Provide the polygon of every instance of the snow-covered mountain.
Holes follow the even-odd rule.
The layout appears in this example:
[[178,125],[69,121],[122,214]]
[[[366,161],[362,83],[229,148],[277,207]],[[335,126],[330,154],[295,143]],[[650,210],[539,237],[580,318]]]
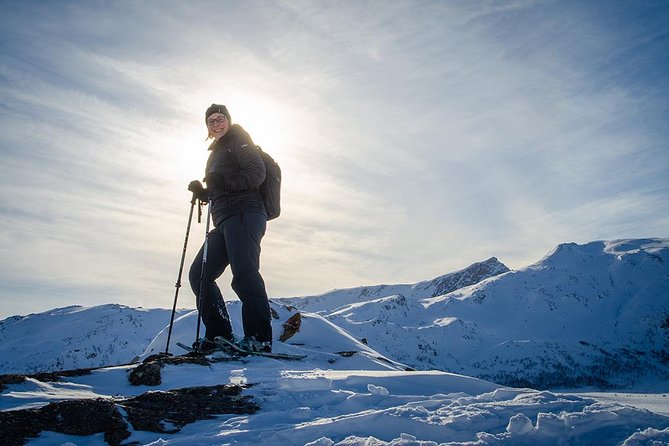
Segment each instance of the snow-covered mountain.
[[350,304],[354,304],[388,296],[401,295],[413,299],[438,296],[478,283],[488,278],[508,272],[509,268],[493,256],[487,260],[475,263],[461,270],[443,275],[433,279],[419,282],[415,284],[385,285],[367,286],[337,290],[314,296],[306,296],[280,299],[282,303],[295,306],[303,310],[313,312],[324,312]]
[[[302,312],[299,330],[283,342],[279,340],[288,321],[298,313],[296,309],[274,304],[273,326],[277,351],[307,354],[307,359],[292,362],[256,357],[230,360],[215,354],[203,357],[156,355],[165,347],[165,330],[159,332],[142,355],[143,363],[49,374],[0,376],[0,434],[3,444],[40,446],[57,444],[116,445],[132,444],[205,446],[223,444],[255,445],[270,444],[322,446],[447,444],[451,446],[490,445],[656,445],[669,443],[669,410],[663,406],[666,395],[648,395],[643,401],[634,396],[583,395],[565,394],[521,388],[510,388],[475,378],[433,370],[413,371],[373,350],[318,314]],[[176,319],[172,339],[187,342],[193,337],[198,313],[191,311]],[[235,331],[241,326],[240,304],[231,302],[230,313]]]
[[[165,328],[169,321],[171,311],[167,309],[142,309],[113,304],[92,307],[72,306],[24,316],[13,316],[0,322],[0,373],[33,373],[67,369],[98,367],[103,365],[127,363],[144,352],[156,353],[165,349],[166,333]],[[401,292],[407,294],[416,293],[421,296],[433,296],[478,282],[485,278],[508,271],[507,267],[494,258],[475,264],[463,270],[413,285],[365,287],[342,291],[335,297],[327,295],[327,305],[340,305],[344,303],[357,302],[362,298]],[[302,311],[321,306],[321,297],[280,300],[286,304],[299,305]],[[193,342],[194,330],[183,339],[175,337],[173,342],[182,341],[189,345]],[[187,314],[190,310],[179,310],[176,319],[178,325],[183,323],[178,317]],[[233,308],[239,303],[229,302],[229,307]]]
[[[127,363],[143,352],[158,332],[162,330],[169,321],[172,310],[131,308],[123,305],[108,304],[94,307],[71,306],[25,316],[14,316],[0,321],[0,373],[32,373],[59,370],[95,367],[105,365]],[[179,310],[178,314],[183,314],[187,310]]]
[[666,389],[669,378],[669,239],[644,239],[637,240],[600,241],[579,245],[572,243],[560,245],[538,262],[521,270],[495,274],[504,269],[492,259],[480,265],[490,265],[488,278],[473,285],[439,295],[433,281],[414,285],[369,287],[335,291],[314,297],[286,300],[299,307],[317,312],[359,338],[365,338],[371,348],[418,369],[439,369],[478,377],[509,385],[531,386],[535,388],[578,387],[584,386],[640,388],[662,386]]
[[[206,358],[160,355],[165,345],[170,310],[140,310],[114,305],[88,308],[72,307],[2,321],[0,352],[0,436],[6,444],[50,445],[55,444],[145,444],[149,445],[280,444],[320,446],[443,444],[452,445],[669,445],[669,412],[666,395],[572,394],[506,387],[490,381],[433,369],[457,370],[513,383],[629,384],[666,378],[669,325],[667,255],[669,240],[653,239],[561,245],[536,264],[514,272],[493,259],[436,279],[412,285],[389,285],[342,290],[313,297],[288,299],[272,304],[276,351],[306,354],[302,361],[288,362],[256,357],[231,360],[213,355]],[[179,352],[174,342],[192,343],[198,313],[183,310],[175,320],[171,352]],[[142,363],[24,376],[26,372],[129,362],[137,354]],[[229,309],[235,332],[241,333],[240,302],[230,302]]]
[[[206,357],[155,355],[165,346],[165,331],[161,331],[145,350],[142,363],[38,375],[0,375],[0,436],[3,445],[102,445],[205,446],[225,444],[246,445],[273,444],[320,446],[499,445],[529,446],[563,444],[576,445],[657,445],[669,443],[669,410],[663,406],[666,395],[647,395],[644,400],[631,396],[565,394],[522,388],[510,388],[475,378],[433,370],[413,371],[379,354],[321,316],[274,304],[275,351],[307,354],[306,359],[289,362],[259,357],[231,359],[215,354]],[[191,341],[198,314],[194,310],[176,319],[173,340]],[[230,313],[235,330],[239,330],[241,321],[240,304],[232,303]],[[293,317],[300,320],[299,329],[281,343],[281,338]]]
[[[438,278],[413,284],[368,286],[334,291],[320,295],[276,300],[283,304],[295,306],[304,313],[316,313],[386,357],[420,370],[436,369],[478,377],[507,385],[519,385],[537,388],[575,387],[664,388],[669,379],[669,239],[639,239],[560,245],[537,263],[513,272],[496,259],[492,258]],[[114,305],[89,308],[70,307],[24,317],[15,316],[0,322],[0,373],[33,372],[130,362],[153,341],[148,351],[155,353],[163,349],[169,310],[143,310]],[[182,342],[193,342],[191,333]]]

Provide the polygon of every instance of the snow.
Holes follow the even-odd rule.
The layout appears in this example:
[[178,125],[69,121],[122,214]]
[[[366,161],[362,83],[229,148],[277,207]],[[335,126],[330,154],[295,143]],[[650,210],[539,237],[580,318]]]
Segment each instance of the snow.
[[[135,431],[125,442],[152,445],[456,445],[669,445],[669,398],[661,366],[646,359],[640,366],[653,365],[645,381],[655,376],[660,393],[642,393],[632,384],[613,393],[590,388],[567,389],[557,386],[549,390],[504,385],[472,376],[512,369],[525,360],[564,355],[579,359],[581,365],[598,358],[584,354],[602,348],[616,355],[622,347],[648,350],[666,347],[667,333],[660,325],[667,314],[667,253],[669,240],[645,239],[560,245],[544,259],[522,270],[481,275],[478,282],[450,290],[443,284],[463,284],[451,275],[414,285],[387,285],[336,291],[332,294],[283,301],[300,307],[303,322],[298,333],[284,342],[278,341],[285,320],[299,310],[272,303],[277,316],[273,321],[275,351],[308,355],[304,360],[290,362],[258,357],[203,366],[194,364],[166,365],[159,386],[130,386],[127,377],[134,365],[111,366],[48,383],[29,378],[19,384],[8,384],[0,395],[0,411],[18,410],[69,399],[129,397],[151,391],[233,383],[251,385],[242,394],[251,396],[262,409],[253,415],[223,415],[189,424],[174,434]],[[127,363],[134,355],[143,358],[165,350],[169,311],[139,310],[114,305],[90,308],[70,307],[27,317],[13,317],[1,322],[3,373],[43,370],[74,363],[90,367],[93,359],[74,351],[78,341],[83,348],[111,343],[115,346],[98,353],[114,363]],[[105,445],[102,433],[85,437],[43,432],[28,445]],[[175,322],[170,351],[178,353],[175,342],[192,343],[197,315],[192,311],[181,311]],[[235,333],[241,333],[241,307],[236,301],[228,305]],[[71,335],[71,323],[77,323],[80,336],[59,349],[57,343]],[[24,352],[11,340],[17,331],[29,338]],[[629,384],[624,373],[619,372],[619,382]],[[126,321],[118,328],[108,321]],[[612,333],[606,333],[607,323],[614,327]]]
[[[174,435],[135,432],[129,440],[147,444],[178,445],[243,444],[285,444],[378,445],[441,444],[457,445],[476,444],[542,445],[559,444],[649,444],[650,439],[664,445],[669,431],[669,417],[637,408],[575,395],[532,390],[507,388],[457,375],[440,372],[321,370],[312,362],[300,363],[301,370],[285,370],[285,363],[263,358],[254,358],[244,366],[219,363],[209,368],[181,370],[177,367],[165,370],[166,382],[160,388],[191,386],[195,376],[198,383],[224,382],[231,377],[256,384],[248,391],[262,407],[262,411],[254,415],[220,417],[215,420],[200,421],[187,426]],[[59,444],[54,441],[76,444],[104,444],[100,436],[82,438],[45,433],[27,444],[34,445]],[[99,396],[107,394],[94,383],[82,384],[82,378],[72,379]],[[116,382],[120,391],[125,390],[124,377],[117,375]]]
[[371,348],[417,369],[435,368],[483,378],[510,385],[526,385],[542,388],[569,387],[589,385],[612,389],[620,388],[661,391],[669,389],[669,239],[642,239],[635,240],[596,241],[583,245],[572,243],[561,244],[538,262],[520,270],[504,272],[500,269],[482,278],[479,282],[441,294],[435,293],[436,286],[422,281],[422,286],[394,285],[338,290],[318,296],[287,299],[290,304],[315,312],[359,338],[365,338]]
[[[626,404],[620,404],[614,396],[550,392],[524,388],[510,388],[475,378],[436,370],[410,371],[397,362],[378,360],[381,355],[316,314],[308,314],[303,321],[304,331],[284,343],[277,343],[275,350],[309,354],[307,359],[290,363],[256,356],[242,361],[213,363],[208,367],[192,364],[165,366],[161,385],[153,387],[128,385],[127,374],[133,365],[103,368],[84,376],[63,378],[58,382],[45,383],[32,379],[20,384],[9,384],[0,399],[0,410],[14,410],[66,399],[130,396],[149,391],[226,383],[253,384],[244,394],[251,395],[263,410],[253,415],[226,415],[188,425],[175,435],[134,431],[128,441],[157,445],[279,444],[298,445],[428,445],[433,444],[466,445],[506,444],[510,445],[595,444],[666,444],[669,426],[669,413],[636,407],[634,400],[621,398]],[[58,444],[88,445],[105,444],[102,435],[79,437],[45,432],[26,444],[39,446]],[[180,317],[174,329],[173,337],[187,339],[194,330],[195,312]],[[666,407],[666,397],[645,395],[645,407]],[[229,305],[235,329],[240,322],[240,305]],[[275,333],[279,332],[281,323],[292,312],[273,305],[284,313],[275,323]],[[361,351],[349,357],[333,355],[333,351],[354,350]],[[163,346],[164,332],[150,345]]]
[[[131,308],[121,305],[109,304],[95,307],[71,306],[26,316],[13,316],[0,322],[0,373],[36,373],[45,371],[94,367],[111,364],[127,363],[143,352],[146,346],[169,319],[172,310]],[[179,314],[183,314],[186,310],[179,310]]]
[[636,407],[667,416],[669,416],[669,393],[657,394],[638,393],[616,392],[586,392],[574,391],[573,394],[587,398],[591,398],[601,402],[609,403],[614,402]]
[[[263,358],[253,358],[246,364],[217,363],[210,368],[195,366],[185,369],[175,366],[164,371],[165,381],[159,388],[191,387],[196,376],[198,385],[235,380],[255,384],[248,392],[261,404],[261,413],[245,416],[223,416],[215,420],[202,421],[186,426],[180,433],[172,435],[137,432],[130,439],[146,444],[181,445],[243,444],[392,444],[396,445],[419,444],[507,444],[522,445],[563,444],[648,444],[649,439],[661,442],[667,439],[669,417],[611,401],[603,402],[582,396],[524,389],[507,388],[467,377],[441,372],[324,370],[317,368],[320,364],[308,361],[299,363],[299,370],[286,370],[285,363]],[[71,382],[54,384],[66,395],[69,388],[88,389],[89,397],[109,395],[111,388],[125,395],[130,388],[118,368],[106,376],[70,378]],[[104,444],[100,436],[82,438],[47,433],[28,443],[32,445],[58,444],[54,440],[76,444]],[[13,385],[11,394],[3,394],[3,398],[14,399],[22,390],[35,389],[32,383]],[[93,375],[110,373],[105,369]]]

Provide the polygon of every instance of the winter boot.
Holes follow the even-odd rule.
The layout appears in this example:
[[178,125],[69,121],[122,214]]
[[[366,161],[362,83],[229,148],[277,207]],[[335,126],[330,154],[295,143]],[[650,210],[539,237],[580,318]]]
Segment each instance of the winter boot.
[[225,338],[221,336],[214,337],[215,346],[217,351],[229,356],[234,357],[239,356],[239,352],[232,346],[228,342],[235,342],[229,338]]
[[192,344],[192,348],[195,350],[205,354],[213,352],[217,347],[214,341],[210,340],[206,338],[200,338]]
[[262,352],[268,353],[272,351],[272,341],[260,341],[256,340],[254,336],[248,336],[238,342],[238,346],[242,349],[247,351],[251,351]]

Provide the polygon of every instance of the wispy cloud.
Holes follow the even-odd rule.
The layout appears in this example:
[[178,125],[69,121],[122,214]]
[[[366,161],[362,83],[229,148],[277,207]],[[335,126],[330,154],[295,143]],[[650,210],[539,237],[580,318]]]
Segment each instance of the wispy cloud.
[[[293,295],[367,283],[418,281],[494,255],[516,268],[537,260],[557,242],[636,236],[666,236],[669,182],[666,120],[668,51],[664,28],[669,10],[662,2],[616,6],[600,12],[591,4],[556,1],[482,2],[340,2],[332,4],[305,1],[224,3],[203,1],[194,3],[74,2],[61,7],[12,2],[3,13],[0,76],[0,243],[0,279],[5,285],[0,313],[23,312],[62,304],[106,302],[169,306],[185,227],[189,197],[183,186],[201,175],[206,154],[202,111],[214,100],[228,103],[233,117],[281,162],[284,172],[284,215],[270,224],[263,248],[263,270],[272,295]],[[194,255],[203,227],[195,224],[187,261]],[[184,292],[183,304],[191,305],[191,294]]]

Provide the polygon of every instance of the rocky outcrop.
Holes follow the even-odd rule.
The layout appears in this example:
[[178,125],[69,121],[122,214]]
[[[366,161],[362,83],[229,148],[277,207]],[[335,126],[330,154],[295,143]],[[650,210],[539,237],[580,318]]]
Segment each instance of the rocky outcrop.
[[420,297],[433,297],[443,295],[459,289],[479,283],[484,280],[510,271],[510,269],[496,258],[492,257],[484,261],[475,263],[462,270],[432,279],[433,280],[417,283],[414,287],[415,291],[423,290],[427,291],[428,296],[424,294]]
[[6,411],[0,413],[0,436],[4,445],[11,446],[23,445],[27,439],[36,437],[43,431],[50,431],[70,435],[79,435],[84,436],[103,433],[105,441],[112,446],[118,445],[130,436],[129,425],[136,431],[145,431],[161,433],[176,433],[184,426],[199,420],[210,419],[219,414],[253,414],[259,410],[259,406],[252,401],[251,397],[240,395],[245,387],[233,385],[218,385],[218,386],[175,389],[168,391],[151,391],[135,397],[121,400],[103,399],[88,399],[54,402],[40,408]]
[[[200,355],[193,354],[176,356],[172,355],[159,354],[147,357],[144,361],[129,371],[128,378],[130,384],[137,386],[141,385],[150,386],[156,386],[162,384],[161,371],[165,364],[177,365],[186,363],[207,366],[216,360]],[[74,377],[87,375],[94,371],[105,367],[99,367],[97,368],[89,368],[57,371],[45,373],[27,374],[12,374],[0,375],[0,392],[5,390],[7,385],[14,384],[22,384],[28,377],[43,382],[57,382],[66,377]]]
[[162,381],[161,374],[162,367],[167,364],[177,365],[186,363],[207,366],[212,362],[203,355],[193,354],[178,356],[159,354],[149,356],[143,361],[129,372],[128,377],[130,384],[137,386],[141,385],[152,386],[160,385]]
[[63,371],[39,373],[26,375],[24,374],[10,374],[0,375],[0,392],[5,390],[6,386],[10,384],[20,384],[28,377],[35,379],[42,382],[57,382],[63,377],[68,377],[83,376],[91,373],[91,371],[96,369],[87,368],[82,369],[64,370]]

